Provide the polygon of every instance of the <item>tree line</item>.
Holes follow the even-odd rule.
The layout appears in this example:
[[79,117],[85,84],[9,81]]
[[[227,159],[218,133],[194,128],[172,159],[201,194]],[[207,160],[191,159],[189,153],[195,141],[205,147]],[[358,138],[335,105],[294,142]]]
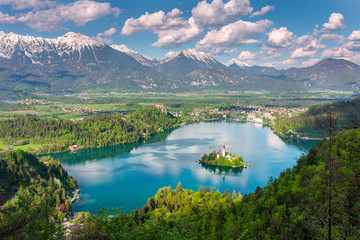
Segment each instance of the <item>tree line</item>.
[[29,115],[27,116],[20,116],[14,119],[8,119],[0,121],[0,140],[6,143],[21,144],[41,144],[41,147],[31,150],[35,153],[40,154],[55,152],[67,151],[71,145],[77,145],[83,148],[106,147],[120,144],[136,142],[142,139],[149,138],[152,134],[162,132],[180,125],[180,120],[162,112],[161,110],[154,107],[148,107],[136,111],[126,116],[117,113],[99,114],[95,114],[85,118],[81,121],[74,121],[62,119],[44,119]]
[[304,136],[313,137],[322,137],[321,129],[317,125],[315,119],[323,116],[331,109],[334,115],[338,118],[337,127],[338,132],[345,129],[350,129],[359,126],[360,122],[360,96],[351,101],[343,101],[335,102],[328,104],[320,104],[314,105],[309,108],[307,112],[301,114],[295,117],[279,117],[275,120],[275,124],[274,128],[278,133],[282,133],[284,135],[291,135],[291,132],[288,131],[291,130]]

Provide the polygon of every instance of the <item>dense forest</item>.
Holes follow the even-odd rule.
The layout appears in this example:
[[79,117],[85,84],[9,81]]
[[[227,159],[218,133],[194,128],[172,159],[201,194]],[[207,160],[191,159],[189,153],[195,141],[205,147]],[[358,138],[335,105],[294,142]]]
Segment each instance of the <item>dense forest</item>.
[[311,106],[308,111],[304,113],[294,117],[278,117],[275,121],[275,125],[274,127],[277,132],[282,134],[286,136],[290,136],[294,134],[294,132],[303,136],[312,137],[316,137],[318,138],[323,137],[324,133],[319,127],[318,120],[321,120],[321,118],[325,118],[327,114],[331,111],[333,118],[337,120],[336,127],[337,127],[336,132],[339,132],[345,129],[350,129],[356,127],[360,124],[360,96],[351,101],[344,101],[334,102],[330,104],[319,104]]
[[98,215],[91,215],[87,220],[83,228],[73,235],[75,239],[242,239],[326,239],[330,234],[330,239],[360,239],[360,161],[360,129],[344,131],[328,141],[322,141],[307,154],[301,157],[293,168],[284,170],[277,179],[270,178],[268,184],[262,188],[258,187],[255,192],[243,196],[239,193],[227,191],[223,194],[217,191],[215,192],[207,188],[196,191],[181,189],[181,182],[174,191],[169,187],[161,188],[155,196],[150,198],[141,210],[137,209],[125,214],[117,209],[102,210]]
[[89,148],[111,146],[126,143],[138,142],[140,139],[149,138],[152,134],[161,132],[175,127],[179,125],[179,120],[169,115],[154,107],[148,107],[136,111],[125,116],[117,113],[103,114],[94,114],[79,121],[75,121],[60,119],[42,119],[35,116],[21,116],[14,119],[8,119],[0,121],[0,140],[5,143],[10,143],[15,145],[34,144],[41,144],[41,146],[30,151],[39,154],[65,151],[69,150],[69,146],[76,145],[81,148]]
[[8,152],[0,154],[0,239],[50,239],[57,233],[62,235],[62,227],[55,225],[56,221],[62,222],[65,216],[71,215],[72,203],[68,198],[68,193],[73,191],[77,186],[77,182],[75,178],[68,176],[67,172],[63,169],[59,161],[55,160],[50,157],[46,157],[39,159],[35,156],[20,150],[12,152]]

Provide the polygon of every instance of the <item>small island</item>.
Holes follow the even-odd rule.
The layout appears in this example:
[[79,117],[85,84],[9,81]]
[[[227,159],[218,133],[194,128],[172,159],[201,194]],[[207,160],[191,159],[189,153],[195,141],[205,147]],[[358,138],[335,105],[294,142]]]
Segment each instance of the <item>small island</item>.
[[226,148],[224,144],[222,151],[220,153],[220,149],[218,152],[214,151],[208,154],[204,154],[201,159],[201,160],[197,161],[200,163],[218,166],[223,166],[237,168],[244,168],[250,166],[245,162],[243,160],[241,156],[239,157],[234,154],[229,153],[231,152],[226,152]]

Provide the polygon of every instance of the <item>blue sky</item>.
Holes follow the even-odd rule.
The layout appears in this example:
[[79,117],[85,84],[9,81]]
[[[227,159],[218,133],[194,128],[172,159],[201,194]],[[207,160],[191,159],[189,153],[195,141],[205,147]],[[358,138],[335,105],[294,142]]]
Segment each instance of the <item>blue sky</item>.
[[189,48],[194,48],[199,51],[207,52],[223,63],[233,58],[251,65],[262,65],[283,68],[309,66],[326,57],[343,58],[360,64],[360,20],[359,22],[360,1],[354,0],[214,0],[203,1],[185,0],[180,1],[162,0],[108,0],[98,1],[83,0],[79,1],[69,0],[0,0],[0,30],[6,33],[13,32],[18,34],[54,38],[62,35],[69,31],[78,32],[94,38],[108,44],[125,44],[130,48],[145,55],[158,58],[164,57],[169,51],[177,51]]

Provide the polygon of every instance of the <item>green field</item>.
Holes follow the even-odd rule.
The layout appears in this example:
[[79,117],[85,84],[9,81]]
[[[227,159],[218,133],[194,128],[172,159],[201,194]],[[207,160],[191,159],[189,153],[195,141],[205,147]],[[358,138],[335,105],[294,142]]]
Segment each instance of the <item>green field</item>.
[[9,148],[13,150],[22,150],[27,151],[29,149],[35,149],[41,146],[41,144],[27,144],[19,146],[10,145],[2,142],[0,142],[0,149],[3,150],[7,148]]
[[[89,115],[91,111],[133,111],[149,105],[160,104],[164,104],[171,111],[190,111],[196,108],[213,108],[250,105],[293,107],[308,107],[315,104],[347,99],[352,99],[356,94],[352,92],[318,92],[280,93],[264,91],[254,92],[224,92],[209,91],[205,92],[181,93],[145,93],[103,94],[97,93],[66,96],[40,96],[32,95],[31,101],[44,101],[47,103],[43,105],[37,103],[23,104],[14,101],[10,103],[0,103],[0,118],[11,118],[28,113],[19,113],[13,112],[18,110],[29,111],[35,111],[37,116],[44,118],[53,118],[76,119],[85,117]],[[19,100],[24,100],[24,98],[19,97]]]

